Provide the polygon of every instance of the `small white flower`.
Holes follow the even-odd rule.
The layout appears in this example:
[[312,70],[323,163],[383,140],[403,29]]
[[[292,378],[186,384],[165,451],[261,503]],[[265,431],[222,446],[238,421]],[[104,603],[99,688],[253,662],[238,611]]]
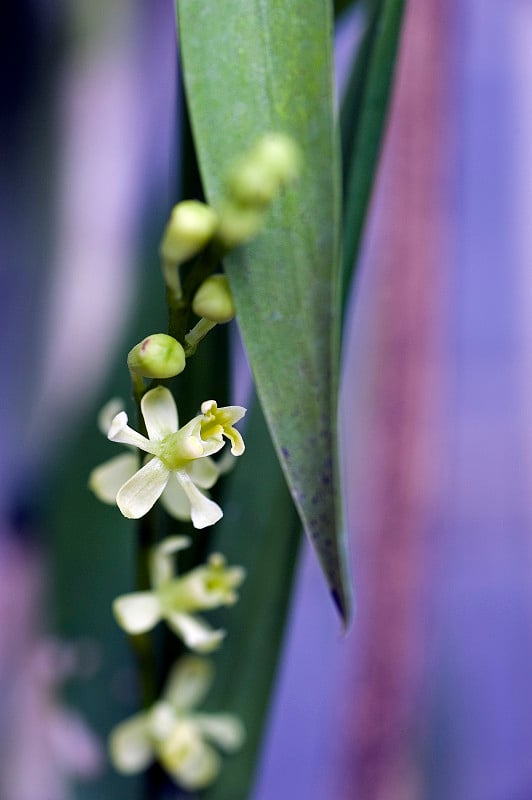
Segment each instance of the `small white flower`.
[[213,677],[212,664],[195,656],[185,656],[173,667],[163,697],[149,710],[135,715],[114,728],[109,738],[109,748],[111,760],[117,770],[125,774],[134,774],[145,769],[157,758],[173,779],[185,789],[198,790],[210,785],[217,778],[221,765],[221,757],[211,744],[228,753],[235,752],[242,746],[245,736],[242,724],[236,716],[223,713],[199,713],[195,711],[209,690]]
[[194,612],[235,604],[238,598],[236,592],[246,574],[242,567],[227,567],[223,555],[212,554],[207,563],[198,567],[179,577],[174,572],[173,554],[191,545],[187,537],[170,537],[154,548],[151,560],[151,578],[152,590],[127,594],[114,599],[113,610],[118,624],[129,634],[139,634],[150,630],[163,619],[190,649],[203,653],[211,651],[218,647],[225,635],[224,630],[214,630]]
[[108,414],[101,413],[100,420],[103,427],[108,423],[107,435],[109,439],[149,453],[148,461],[139,469],[137,453],[126,453],[99,466],[90,474],[89,485],[98,497],[108,503],[116,502],[125,517],[139,518],[149,511],[159,497],[167,513],[181,520],[191,519],[197,529],[214,524],[222,517],[222,510],[200,490],[212,488],[220,472],[211,456],[223,447],[225,435],[231,442],[231,453],[239,456],[245,448],[240,435],[232,425],[244,416],[246,410],[236,405],[219,409],[214,401],[206,401],[202,406],[202,413],[178,430],[177,410],[171,393],[165,387],[156,387],[145,394],[140,404],[148,435],[148,439],[129,427],[126,413],[121,409],[109,423]]
[[[140,466],[140,459],[136,447],[126,446],[129,452],[113,457],[92,470],[89,476],[88,486],[102,502],[116,506],[116,496],[122,485],[137,472]],[[161,501],[168,514],[182,521],[190,521],[190,504],[185,494],[177,484],[174,488],[173,481],[169,482],[161,497]],[[124,408],[124,402],[117,398],[112,398],[101,410],[98,415],[98,426],[100,430],[106,437],[114,419]],[[217,478],[224,471],[209,458],[200,463],[211,462],[207,465],[212,468],[213,479],[210,486],[214,485]]]

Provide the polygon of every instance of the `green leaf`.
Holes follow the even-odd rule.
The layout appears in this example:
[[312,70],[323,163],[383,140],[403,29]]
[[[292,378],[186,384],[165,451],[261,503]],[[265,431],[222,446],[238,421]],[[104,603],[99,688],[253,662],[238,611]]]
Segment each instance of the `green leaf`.
[[[137,660],[124,633],[117,625],[111,610],[112,602],[117,595],[134,590],[137,567],[138,525],[121,515],[116,506],[104,505],[89,491],[87,484],[90,471],[96,466],[124,451],[109,442],[97,428],[96,413],[110,397],[121,397],[132,406],[129,396],[131,390],[125,355],[132,345],[154,330],[159,330],[163,296],[162,282],[157,279],[159,266],[156,254],[163,210],[152,203],[149,218],[145,221],[146,253],[152,254],[143,258],[142,283],[136,287],[138,314],[125,334],[116,361],[109,369],[109,383],[64,452],[55,447],[49,467],[44,473],[47,482],[44,486],[46,523],[51,536],[51,583],[56,632],[61,639],[74,642],[89,637],[101,659],[101,665],[89,680],[75,679],[66,686],[67,699],[76,707],[99,736],[103,747],[112,727],[139,709],[140,689],[136,682]],[[123,777],[109,767],[96,779],[71,790],[76,800],[137,800],[145,795],[143,789],[146,776]]]
[[342,150],[345,178],[345,196],[342,274],[342,304],[344,313],[357,262],[363,230],[375,179],[388,110],[405,5],[405,0],[369,0],[368,7],[368,25],[355,60],[342,106],[341,118]]
[[345,621],[349,618],[350,606],[336,454],[337,370],[339,345],[337,310],[338,306],[339,150],[333,116],[332,79],[332,7],[329,0],[294,0],[289,4],[275,0],[221,0],[207,4],[181,0],[178,5],[183,72],[196,147],[208,199],[215,206],[223,194],[224,176],[236,158],[266,132],[281,131],[291,134],[303,149],[304,163],[301,180],[275,202],[264,231],[248,246],[242,247],[225,260],[236,302],[238,318],[262,404],[278,455],[305,528],[314,545],[336,603]]
[[247,573],[237,606],[220,611],[214,622],[227,629],[227,639],[216,657],[216,682],[208,699],[208,708],[236,713],[244,722],[246,729],[246,743],[238,754],[226,759],[219,779],[205,794],[206,800],[246,800],[253,777],[285,622],[299,547],[301,526],[273,449],[259,404],[255,402],[250,409],[246,437],[247,448],[245,461],[239,461],[229,479],[223,502],[224,518],[213,530],[212,551],[222,551],[230,564],[242,564]]
[[[134,575],[135,539],[130,522],[122,517],[116,508],[100,503],[87,489],[87,478],[91,469],[117,453],[96,429],[95,410],[60,461],[52,482],[45,489],[50,502],[46,515],[48,527],[51,533],[52,581],[56,631],[62,640],[75,644],[87,640],[102,663],[90,679],[73,679],[64,689],[68,703],[79,709],[89,725],[98,735],[103,746],[111,728],[134,711],[138,697],[133,683],[129,692],[122,687],[134,673],[135,666],[125,637],[118,629],[111,612],[111,603],[116,595],[132,588],[131,582]],[[95,780],[76,788],[75,797],[79,800],[112,800],[117,797],[127,800],[138,800],[141,795],[141,780],[135,777],[128,780],[109,770]]]
[[335,17],[338,17],[350,8],[357,4],[361,2],[361,0],[334,0],[334,9]]

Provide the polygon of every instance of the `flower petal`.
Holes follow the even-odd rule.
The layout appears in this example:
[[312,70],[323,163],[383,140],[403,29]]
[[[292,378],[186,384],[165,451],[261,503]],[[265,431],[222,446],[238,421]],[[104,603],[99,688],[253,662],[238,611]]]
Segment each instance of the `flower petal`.
[[164,697],[177,711],[186,711],[194,708],[201,703],[211,686],[214,676],[214,669],[212,663],[206,659],[191,655],[187,655],[180,658],[172,668],[165,688]]
[[125,405],[122,399],[118,398],[112,398],[103,406],[98,415],[97,422],[99,429],[106,437],[114,418],[123,410]]
[[236,458],[232,454],[230,450],[224,450],[222,456],[215,462],[220,476],[227,474],[232,471],[232,470],[236,464]]
[[226,634],[225,631],[220,629],[216,630],[199,618],[190,614],[179,612],[166,612],[165,618],[169,626],[183,641],[191,650],[201,653],[210,653],[219,647]]
[[222,509],[213,501],[207,498],[195,485],[192,481],[187,471],[183,470],[178,470],[175,474],[181,486],[185,492],[189,500],[191,507],[191,519],[193,524],[198,530],[214,524],[223,516]]
[[221,765],[221,759],[214,749],[201,738],[194,723],[188,720],[184,720],[177,723],[168,739],[163,742],[158,750],[158,756],[163,766],[174,779],[185,789],[196,790],[204,788],[213,783],[219,772]]
[[152,585],[155,589],[174,578],[175,573],[173,559],[173,555],[177,552],[190,546],[191,542],[190,537],[178,536],[173,536],[165,539],[153,549],[150,567],[150,575]]
[[142,397],[141,404],[141,408],[148,435],[151,440],[159,440],[178,430],[178,415],[176,405],[171,392],[165,387],[159,386],[150,390]]
[[245,450],[245,445],[242,437],[239,431],[231,426],[225,428],[224,433],[231,443],[231,453],[235,456],[239,456],[243,454]]
[[92,470],[89,476],[89,488],[93,491],[97,498],[103,502],[110,504],[116,504],[116,496],[120,488],[128,479],[134,475],[138,468],[139,464],[139,460],[137,455],[133,453],[125,453],[112,458]]
[[[161,503],[168,514],[176,519],[183,521],[190,521],[190,501],[176,478],[175,473],[171,473],[168,483],[161,497]],[[190,462],[194,464],[198,462]]]
[[231,443],[231,453],[236,456],[241,455],[245,449],[244,443],[241,434],[232,426],[245,416],[246,412],[246,408],[239,406],[229,406],[218,408],[216,401],[210,400],[202,403],[201,410],[204,417],[204,421],[202,425],[202,436],[208,439],[212,436],[213,438],[217,439],[222,435],[228,438]]
[[205,457],[190,462],[185,468],[195,485],[203,489],[210,489],[216,482],[219,476],[219,469],[216,463],[209,457]]
[[154,752],[150,741],[145,712],[134,716],[115,727],[109,736],[109,754],[114,767],[123,774],[133,774],[143,770],[154,760]]
[[212,714],[199,713],[194,715],[194,721],[203,735],[226,752],[235,752],[243,745],[245,738],[245,729],[239,718],[233,715],[220,713]]
[[177,719],[176,712],[172,705],[166,701],[157,701],[147,713],[150,736],[157,741],[160,742],[168,738],[171,734]]
[[107,436],[109,440],[133,446],[146,452],[155,454],[157,449],[150,440],[133,430],[128,424],[128,418],[126,413],[123,411],[115,416],[109,429]]
[[117,622],[128,634],[139,634],[150,630],[161,620],[161,610],[160,603],[155,593],[151,592],[136,592],[117,597],[113,603],[113,612]]
[[183,441],[189,438],[197,444],[195,446],[198,451],[196,458],[210,456],[214,454],[223,448],[224,444],[223,438],[221,434],[217,437],[211,437],[207,439],[202,438],[201,433],[201,426],[203,417],[200,415],[193,418],[180,429],[181,436]]
[[119,491],[116,498],[117,505],[124,516],[131,519],[138,519],[148,512],[153,506],[162,493],[168,481],[169,471],[158,458],[153,458],[123,485]]
[[201,412],[205,415],[213,415],[221,423],[225,426],[227,424],[234,424],[244,417],[246,413],[246,408],[241,406],[226,406],[218,408],[216,401],[212,400],[206,400],[201,405]]

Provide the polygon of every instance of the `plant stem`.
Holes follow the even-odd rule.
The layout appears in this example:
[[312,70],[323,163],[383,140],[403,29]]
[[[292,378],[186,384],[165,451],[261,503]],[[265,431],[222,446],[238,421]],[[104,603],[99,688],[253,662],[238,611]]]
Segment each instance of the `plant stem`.
[[185,335],[185,353],[186,357],[192,356],[195,352],[200,341],[214,328],[217,323],[202,317],[190,332]]
[[192,300],[198,288],[205,279],[214,272],[225,253],[226,249],[222,242],[214,238],[192,263],[182,283],[181,295],[176,294],[173,290],[171,285],[167,284],[166,297],[169,317],[168,324],[168,333],[185,347],[185,337],[187,332]]

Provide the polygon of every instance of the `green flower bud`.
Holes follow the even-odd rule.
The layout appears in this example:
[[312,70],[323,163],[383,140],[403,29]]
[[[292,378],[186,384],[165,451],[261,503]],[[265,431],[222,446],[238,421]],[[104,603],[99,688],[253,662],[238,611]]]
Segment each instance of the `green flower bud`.
[[298,146],[292,138],[285,134],[277,133],[271,133],[262,137],[249,153],[245,154],[235,167],[229,178],[229,189],[233,200],[242,205],[262,208],[268,205],[275,197],[281,187],[295,179],[300,171],[301,161],[301,153]]
[[231,195],[238,204],[261,208],[268,206],[277,193],[279,186],[278,176],[256,157],[250,157],[240,165],[230,177],[229,186]]
[[217,323],[225,323],[230,321],[235,315],[235,309],[232,295],[226,275],[216,274],[209,277],[202,283],[195,295],[193,300],[192,307],[194,313],[201,317]]
[[264,222],[264,214],[255,207],[238,205],[234,203],[226,202],[220,207],[220,222],[217,234],[218,238],[224,243],[226,247],[232,248],[254,237],[260,230]]
[[160,255],[164,261],[176,264],[184,262],[203,249],[213,236],[218,224],[218,218],[216,212],[208,206],[198,201],[183,201],[174,207],[162,238],[160,249]]
[[128,368],[132,372],[145,377],[163,379],[170,378],[182,372],[185,367],[185,354],[182,346],[177,340],[166,334],[160,333],[150,335],[137,345],[129,352],[127,360]]
[[271,133],[262,137],[256,145],[255,150],[257,157],[268,170],[275,175],[281,184],[289,183],[297,178],[301,169],[302,157],[301,151],[298,145],[290,136],[280,133]]

